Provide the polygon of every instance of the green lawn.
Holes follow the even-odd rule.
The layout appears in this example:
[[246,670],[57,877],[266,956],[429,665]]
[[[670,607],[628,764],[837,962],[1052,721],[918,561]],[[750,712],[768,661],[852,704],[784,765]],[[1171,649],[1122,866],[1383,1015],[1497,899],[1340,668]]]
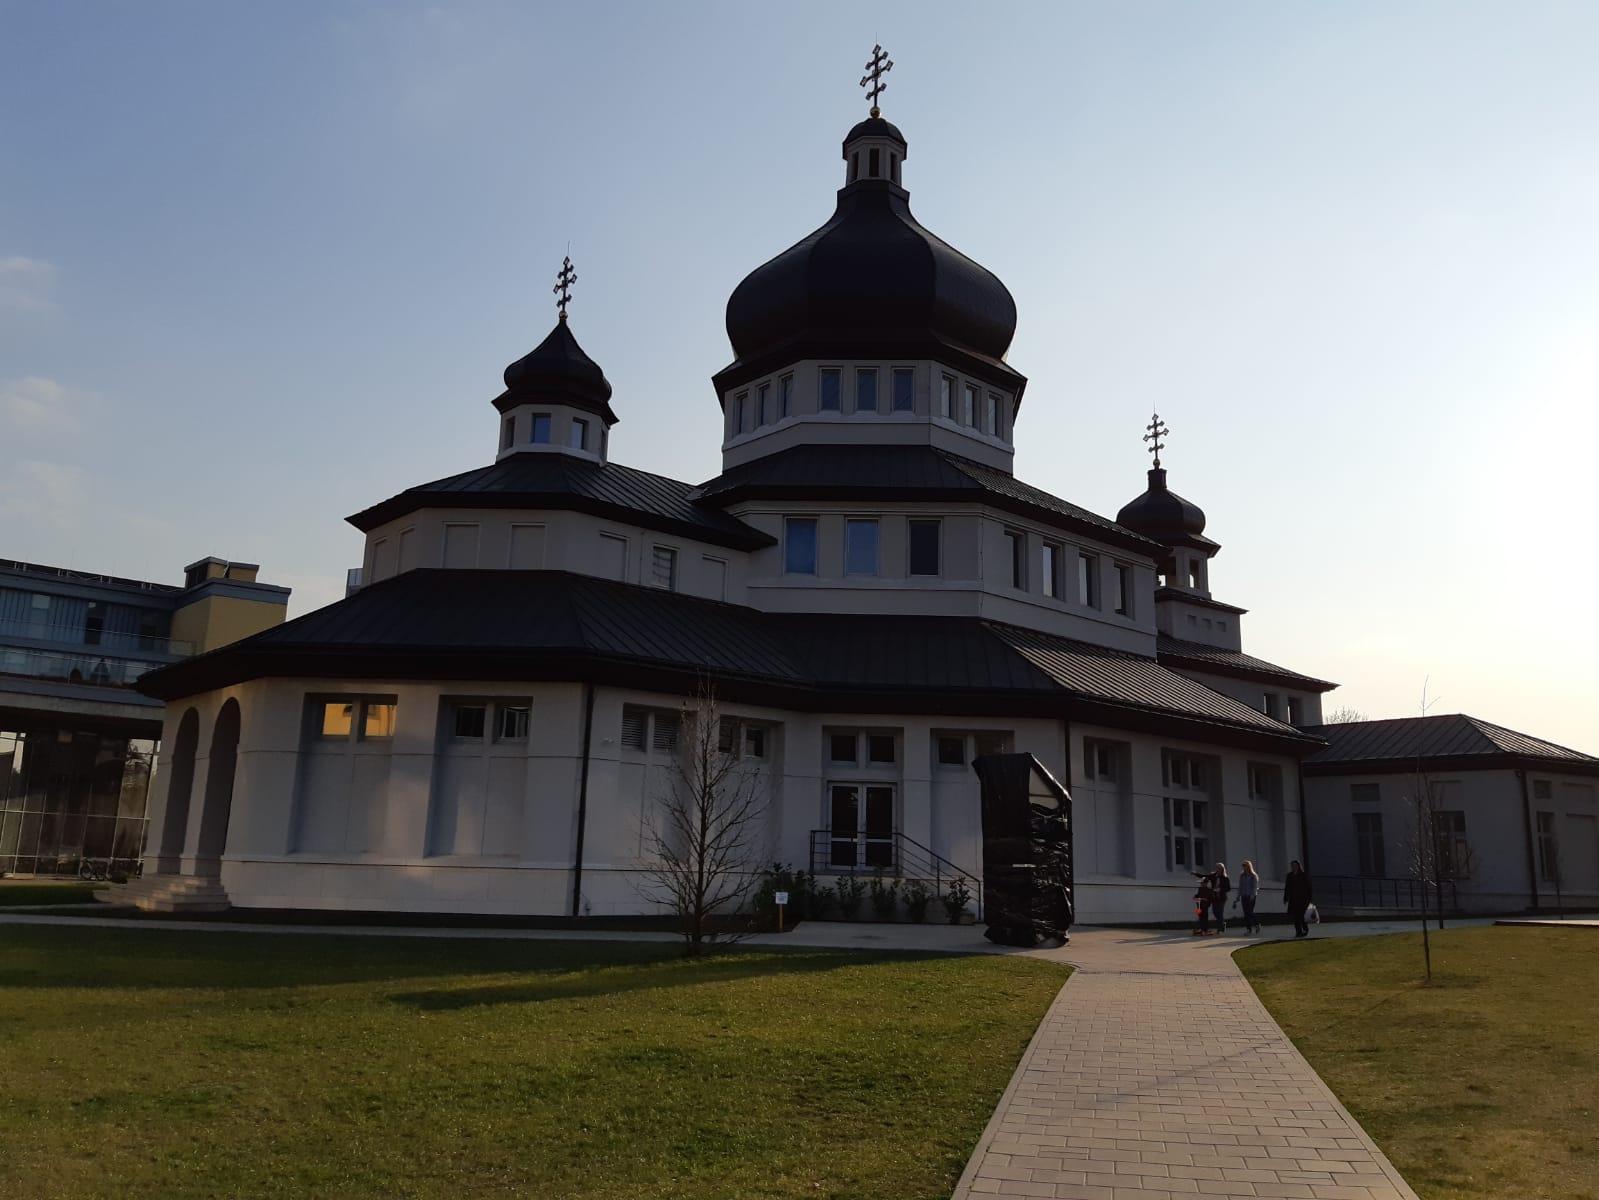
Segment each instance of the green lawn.
[[1066,970],[1034,959],[748,950],[685,961],[674,944],[416,939],[0,925],[0,1195],[7,1197],[689,1197],[946,1197]]
[[1594,1200],[1599,1187],[1599,930],[1486,927],[1433,933],[1434,984],[1423,987],[1421,934],[1284,942],[1245,950],[1236,958],[1265,1004],[1337,1095],[1373,1136],[1421,1197],[1457,1200]]
[[0,885],[0,907],[78,904],[93,902],[93,893],[106,884],[66,882],[22,883],[3,881]]

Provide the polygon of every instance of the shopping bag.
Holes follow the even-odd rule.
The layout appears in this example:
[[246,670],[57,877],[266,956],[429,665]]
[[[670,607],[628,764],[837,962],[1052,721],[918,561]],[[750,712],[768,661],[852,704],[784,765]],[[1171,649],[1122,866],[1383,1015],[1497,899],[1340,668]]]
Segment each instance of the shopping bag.
[[1319,912],[1316,905],[1313,903],[1307,906],[1305,913],[1305,919],[1308,924],[1315,924],[1320,923],[1320,919]]

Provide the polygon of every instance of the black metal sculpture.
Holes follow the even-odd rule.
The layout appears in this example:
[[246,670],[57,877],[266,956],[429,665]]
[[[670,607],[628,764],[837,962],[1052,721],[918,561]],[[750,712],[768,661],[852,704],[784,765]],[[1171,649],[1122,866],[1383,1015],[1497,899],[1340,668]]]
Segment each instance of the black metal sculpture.
[[1046,941],[1067,942],[1073,921],[1071,797],[1031,753],[982,755],[971,763],[981,784],[984,843],[984,910],[987,921],[986,937],[997,944],[1030,947]]

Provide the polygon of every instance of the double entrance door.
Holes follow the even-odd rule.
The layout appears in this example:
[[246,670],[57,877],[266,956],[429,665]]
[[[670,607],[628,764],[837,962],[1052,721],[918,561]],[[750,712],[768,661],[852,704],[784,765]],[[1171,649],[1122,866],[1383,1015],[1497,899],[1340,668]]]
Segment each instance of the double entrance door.
[[833,783],[829,788],[831,867],[847,869],[863,867],[892,872],[895,866],[895,836],[894,832],[895,788],[891,785]]

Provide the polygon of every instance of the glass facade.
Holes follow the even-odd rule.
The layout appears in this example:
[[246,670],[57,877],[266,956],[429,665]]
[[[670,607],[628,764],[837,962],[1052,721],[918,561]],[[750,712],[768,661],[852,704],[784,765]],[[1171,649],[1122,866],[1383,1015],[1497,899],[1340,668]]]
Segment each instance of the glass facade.
[[32,727],[27,730],[0,728],[0,873],[89,875],[96,877],[137,874],[145,840],[147,794],[155,762],[156,741],[66,728]]

